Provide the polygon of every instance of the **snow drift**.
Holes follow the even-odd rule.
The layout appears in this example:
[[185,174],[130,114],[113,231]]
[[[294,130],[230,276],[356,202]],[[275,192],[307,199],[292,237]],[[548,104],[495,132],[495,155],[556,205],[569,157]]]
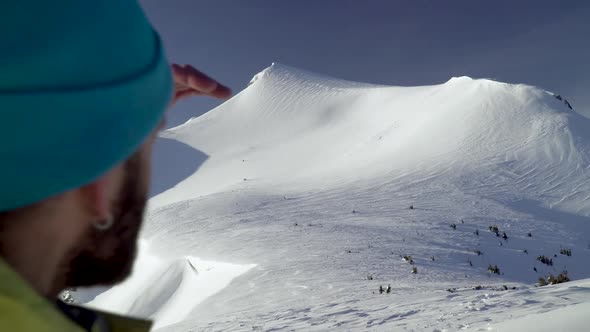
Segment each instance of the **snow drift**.
[[208,297],[227,286],[233,278],[251,269],[253,265],[246,266],[217,262],[207,262],[194,257],[184,257],[173,259],[165,259],[148,252],[150,246],[142,240],[138,257],[135,264],[133,275],[123,283],[114,287],[106,292],[100,288],[88,289],[78,292],[76,296],[78,300],[84,300],[90,307],[101,308],[138,317],[148,317],[155,320],[154,328],[179,322],[188,316],[193,308]]

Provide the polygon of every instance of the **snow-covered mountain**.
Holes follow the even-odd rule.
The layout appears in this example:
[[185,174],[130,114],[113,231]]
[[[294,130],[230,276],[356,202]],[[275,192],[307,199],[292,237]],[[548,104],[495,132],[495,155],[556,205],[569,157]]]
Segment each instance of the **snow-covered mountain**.
[[[420,87],[393,87],[343,81],[276,64],[257,74],[246,89],[214,110],[163,133],[162,137],[183,143],[183,154],[170,157],[169,166],[189,161],[190,176],[151,199],[147,223],[142,236],[142,250],[132,278],[109,290],[89,290],[76,293],[77,299],[102,308],[155,318],[158,331],[221,330],[379,330],[452,331],[460,329],[483,330],[520,330],[538,315],[554,314],[559,329],[566,323],[587,324],[590,320],[586,315],[590,296],[590,246],[590,122],[551,93],[529,86],[459,76],[439,85]],[[533,287],[539,278],[566,271],[575,282],[543,287]],[[380,294],[378,286],[390,286],[391,293]],[[551,266],[538,260],[539,255],[551,260]],[[497,266],[499,275],[488,270]]]

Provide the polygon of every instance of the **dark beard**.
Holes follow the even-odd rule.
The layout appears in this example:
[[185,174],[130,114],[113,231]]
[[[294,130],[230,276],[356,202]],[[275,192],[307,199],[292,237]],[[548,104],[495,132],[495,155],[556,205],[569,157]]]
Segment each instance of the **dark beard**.
[[100,285],[112,285],[121,281],[128,277],[131,272],[137,249],[137,239],[143,219],[144,211],[147,199],[147,190],[141,181],[143,172],[141,153],[137,153],[125,163],[125,178],[117,201],[113,207],[114,224],[110,229],[103,231],[90,227],[81,247],[73,250],[69,264],[67,262],[66,287],[76,287]]

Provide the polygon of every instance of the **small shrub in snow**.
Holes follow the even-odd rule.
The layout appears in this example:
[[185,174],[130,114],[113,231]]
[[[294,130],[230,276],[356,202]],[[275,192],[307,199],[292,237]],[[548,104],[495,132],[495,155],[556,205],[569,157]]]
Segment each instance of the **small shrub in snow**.
[[413,266],[411,272],[413,274],[417,274],[418,272],[417,267],[415,266]]
[[414,260],[413,262],[412,256],[406,255],[402,257],[405,262],[406,260],[409,264],[413,265],[414,264]]
[[433,256],[431,256],[431,261],[435,261],[435,257]]
[[550,278],[549,281],[555,283],[553,284],[557,284],[571,281],[567,273],[567,271],[563,271],[563,272],[559,274],[556,278]]
[[492,273],[500,275],[500,270],[497,265],[491,265],[491,263],[488,267],[488,271]]
[[568,256],[572,256],[572,254],[571,249],[567,249],[564,248],[560,249],[560,254]]
[[503,236],[501,237],[505,240],[508,240],[508,236],[507,236],[506,232],[503,232]]
[[499,227],[496,225],[490,225],[489,228],[490,231],[494,233],[499,233]]
[[483,253],[479,250],[474,250],[474,252],[477,256],[481,256]]
[[561,96],[559,95],[554,95],[555,98],[559,100],[564,102],[564,103],[568,108],[573,110],[573,108],[571,104],[565,99]]
[[451,224],[450,227],[454,229],[455,231],[457,227],[456,224]]
[[540,287],[541,286],[552,285],[571,281],[571,280],[568,275],[568,271],[564,271],[561,273],[556,277],[551,274],[547,277],[540,277],[538,281]]
[[541,255],[537,257],[537,260],[549,266],[553,266],[553,263],[552,258],[546,257],[548,256]]

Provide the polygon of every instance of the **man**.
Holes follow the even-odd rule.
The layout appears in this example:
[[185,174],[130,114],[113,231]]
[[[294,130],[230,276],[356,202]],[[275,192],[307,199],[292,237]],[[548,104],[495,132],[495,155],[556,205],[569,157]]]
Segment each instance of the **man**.
[[151,151],[159,129],[163,126],[164,110],[178,99],[193,95],[206,95],[221,98],[229,97],[230,90],[190,66],[168,65],[158,36],[153,30],[135,0],[80,1],[76,0],[22,0],[0,2],[0,137],[0,322],[0,331],[77,331],[148,331],[149,322],[72,307],[56,301],[57,296],[64,288],[97,285],[111,285],[125,279],[131,271],[149,185]]

